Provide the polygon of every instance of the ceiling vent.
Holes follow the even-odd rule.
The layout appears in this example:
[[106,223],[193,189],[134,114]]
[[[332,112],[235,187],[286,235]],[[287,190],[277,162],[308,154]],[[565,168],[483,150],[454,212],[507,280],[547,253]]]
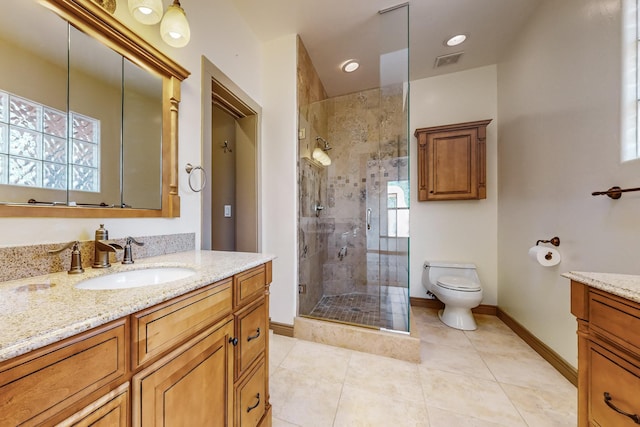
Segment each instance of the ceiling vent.
[[436,59],[434,68],[438,68],[444,66],[458,63],[458,62],[460,58],[463,54],[463,52],[457,52],[459,53],[455,53],[439,56]]

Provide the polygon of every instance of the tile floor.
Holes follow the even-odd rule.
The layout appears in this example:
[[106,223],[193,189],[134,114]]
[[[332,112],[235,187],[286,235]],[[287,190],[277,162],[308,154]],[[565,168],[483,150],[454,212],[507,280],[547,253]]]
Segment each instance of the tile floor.
[[576,427],[576,388],[545,361],[495,316],[477,315],[478,330],[465,332],[446,327],[437,318],[436,310],[413,307],[415,323],[421,338],[422,362],[417,364],[272,334],[270,353],[270,389],[274,427],[366,426],[493,427],[499,426]]

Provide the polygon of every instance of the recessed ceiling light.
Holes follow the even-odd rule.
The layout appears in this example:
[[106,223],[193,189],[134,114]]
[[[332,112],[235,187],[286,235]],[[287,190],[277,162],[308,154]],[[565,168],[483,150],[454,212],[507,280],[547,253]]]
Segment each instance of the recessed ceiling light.
[[357,61],[352,59],[347,61],[342,64],[341,68],[344,72],[349,73],[356,71],[359,67],[360,65]]
[[462,43],[466,40],[467,36],[463,34],[459,34],[452,37],[447,40],[446,40],[445,44],[448,46],[456,46]]

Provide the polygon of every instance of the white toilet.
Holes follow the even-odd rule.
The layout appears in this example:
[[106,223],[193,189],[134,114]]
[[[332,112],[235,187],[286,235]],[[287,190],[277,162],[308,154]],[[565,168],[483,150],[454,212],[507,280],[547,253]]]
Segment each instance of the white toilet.
[[464,263],[426,261],[423,266],[422,283],[425,290],[436,296],[445,306],[444,310],[439,311],[440,320],[445,324],[453,328],[464,330],[475,330],[477,326],[471,310],[479,305],[483,297],[482,287],[474,264]]

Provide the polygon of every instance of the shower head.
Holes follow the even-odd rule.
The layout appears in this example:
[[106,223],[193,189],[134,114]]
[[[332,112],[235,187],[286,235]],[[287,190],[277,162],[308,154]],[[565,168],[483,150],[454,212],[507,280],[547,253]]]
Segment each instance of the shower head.
[[328,142],[323,138],[319,136],[317,136],[316,139],[316,141],[322,141],[324,144],[323,151],[328,151],[332,149],[332,147],[330,147]]

